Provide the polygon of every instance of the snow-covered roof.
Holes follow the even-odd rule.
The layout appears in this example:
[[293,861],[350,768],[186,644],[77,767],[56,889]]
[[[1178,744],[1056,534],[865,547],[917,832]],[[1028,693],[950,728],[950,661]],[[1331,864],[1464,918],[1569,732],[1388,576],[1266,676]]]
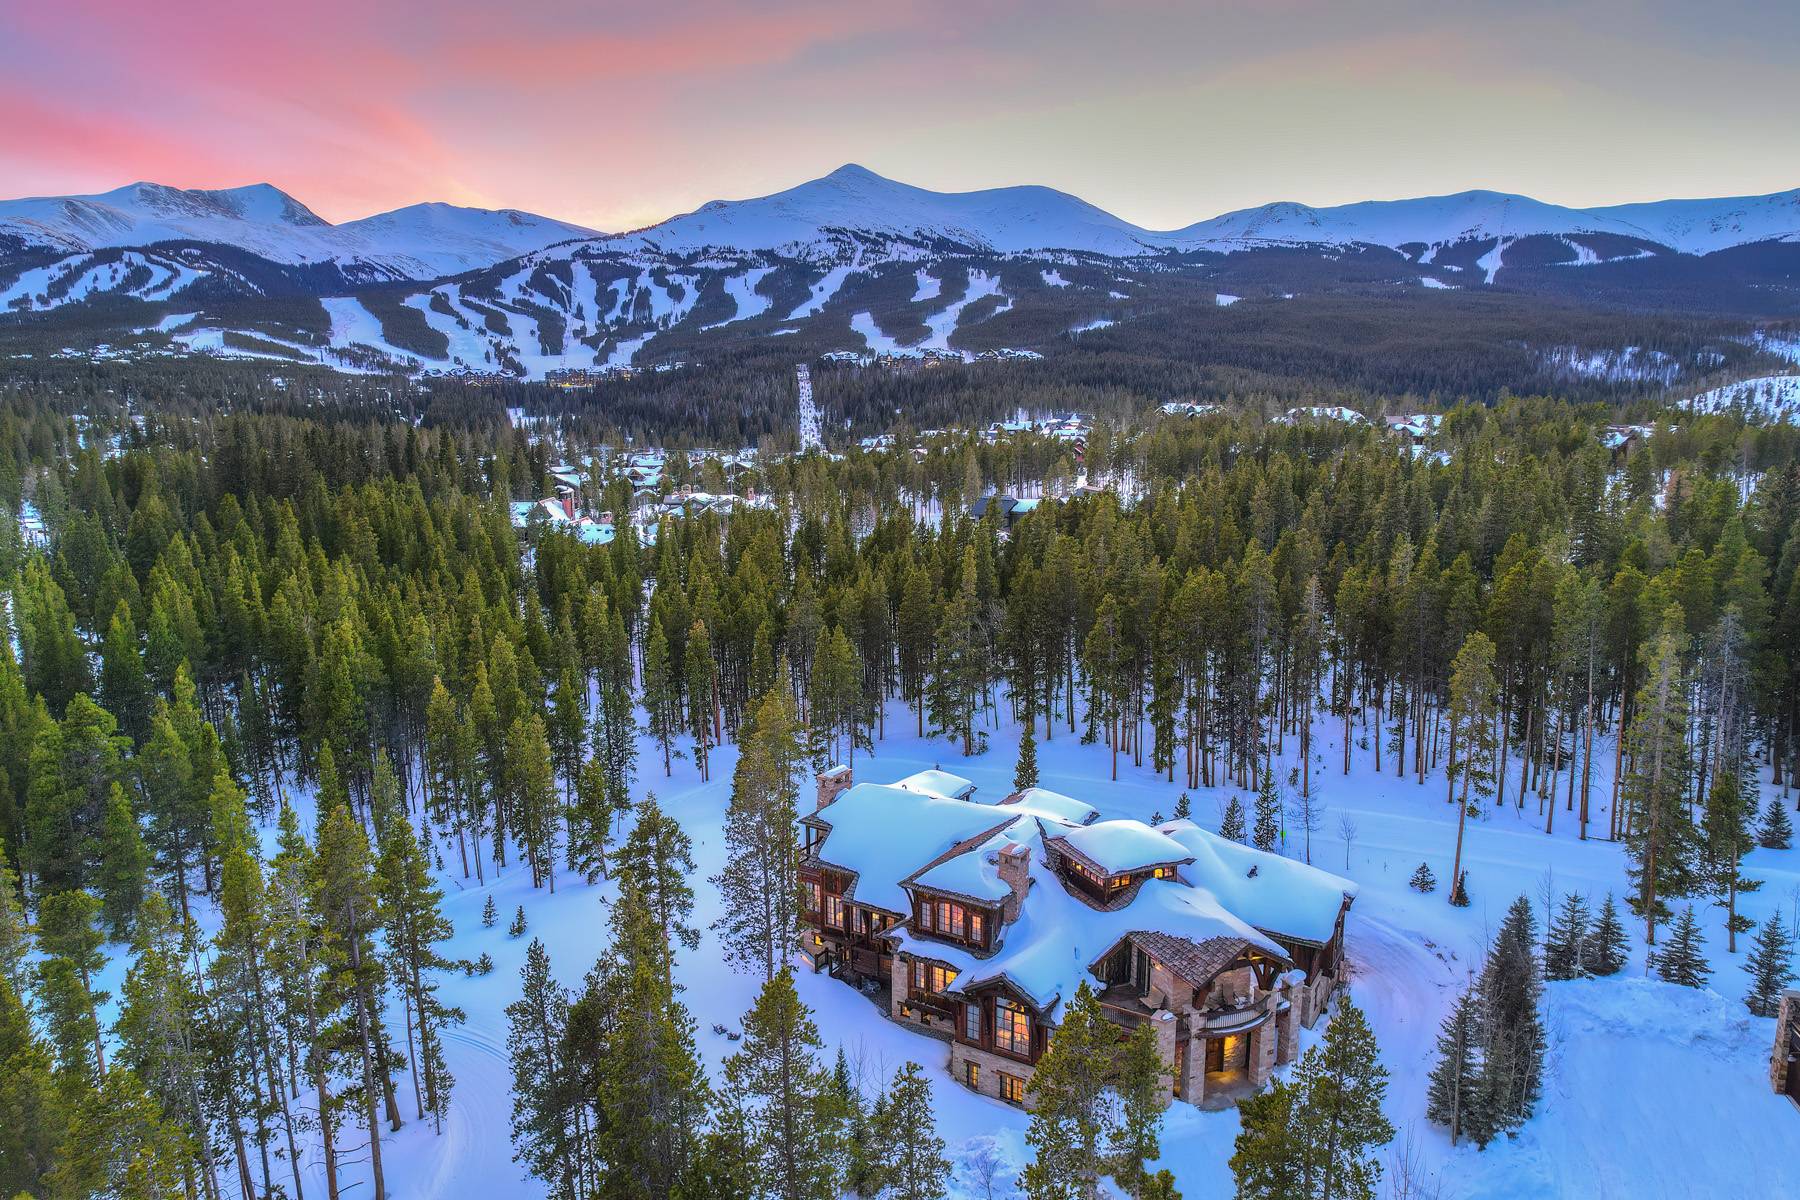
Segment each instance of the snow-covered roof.
[[1099,816],[1098,810],[1086,802],[1047,789],[1032,787],[1008,797],[1002,801],[1002,805],[1076,825],[1090,824]]
[[1060,838],[1083,857],[1110,874],[1123,874],[1157,865],[1184,862],[1191,856],[1184,846],[1142,822],[1134,820],[1109,820],[1067,831]]
[[1212,893],[1252,925],[1275,935],[1321,944],[1331,939],[1344,898],[1357,895],[1358,884],[1323,870],[1216,835],[1185,819],[1160,826],[1160,835],[1180,845],[1192,860],[1180,869],[1181,878]]
[[895,785],[856,783],[813,815],[831,828],[820,851],[822,861],[857,875],[851,895],[859,903],[898,913],[909,913],[912,907],[901,882],[953,847],[985,831],[1021,819],[1021,815],[962,800]]
[[[1092,966],[1123,939],[1132,933],[1157,932],[1197,948],[1224,938],[1232,955],[1245,946],[1286,962],[1280,947],[1227,909],[1210,891],[1175,880],[1146,879],[1130,904],[1113,910],[1098,909],[1070,892],[1043,859],[1038,821],[1029,819],[991,837],[976,850],[951,861],[969,860],[960,894],[982,896],[968,886],[975,872],[998,885],[997,865],[991,860],[1009,840],[1032,847],[1031,890],[1015,921],[999,929],[1000,947],[985,959],[955,945],[919,936],[903,925],[894,936],[900,951],[946,963],[958,973],[948,990],[955,993],[1004,982],[1047,1015],[1083,981],[1093,982]],[[1046,823],[1053,834],[1067,829]]]
[[936,768],[931,768],[913,774],[895,782],[893,786],[922,794],[953,799],[967,799],[975,790],[975,785],[970,780]]
[[[1029,889],[1014,921],[996,928],[996,949],[984,958],[957,944],[919,935],[904,921],[887,935],[903,952],[945,963],[958,972],[952,992],[1003,982],[1047,1014],[1091,973],[1097,961],[1129,935],[1138,935],[1152,954],[1179,973],[1214,972],[1246,949],[1287,962],[1275,936],[1314,942],[1329,941],[1346,898],[1355,894],[1355,885],[1318,869],[1219,838],[1184,820],[1156,828],[1131,819],[1082,824],[1093,812],[1080,801],[1045,789],[1031,789],[996,806],[923,790],[919,777],[946,776],[949,785],[966,786],[968,781],[934,770],[892,785],[857,783],[811,817],[829,828],[818,852],[823,863],[855,873],[852,900],[899,914],[911,913],[907,888],[924,888],[999,907],[1012,890],[1000,875],[1001,851],[1016,845],[1028,850]],[[1114,873],[1139,872],[1138,881],[1104,906],[1067,884],[1050,862],[1071,850]],[[1178,863],[1175,878],[1146,877],[1146,867]]]

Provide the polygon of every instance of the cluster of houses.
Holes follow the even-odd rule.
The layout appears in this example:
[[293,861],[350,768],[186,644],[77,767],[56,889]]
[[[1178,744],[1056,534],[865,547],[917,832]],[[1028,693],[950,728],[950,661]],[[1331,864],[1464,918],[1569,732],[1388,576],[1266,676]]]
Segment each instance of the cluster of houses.
[[1156,1033],[1163,1096],[1209,1107],[1226,1106],[1264,1086],[1274,1069],[1297,1055],[1297,1030],[1316,1021],[1343,975],[1343,925],[1357,886],[1327,872],[1214,835],[1189,821],[1102,820],[1093,805],[1043,788],[1029,788],[987,805],[969,780],[933,768],[888,784],[856,783],[849,768],[838,765],[817,775],[816,809],[802,818],[801,876],[807,925],[804,951],[813,966],[880,998],[888,1018],[945,1044],[943,1065],[959,1083],[988,1096],[1030,1108],[1034,1069],[1080,984],[1086,983],[1122,1036],[1148,1024]]

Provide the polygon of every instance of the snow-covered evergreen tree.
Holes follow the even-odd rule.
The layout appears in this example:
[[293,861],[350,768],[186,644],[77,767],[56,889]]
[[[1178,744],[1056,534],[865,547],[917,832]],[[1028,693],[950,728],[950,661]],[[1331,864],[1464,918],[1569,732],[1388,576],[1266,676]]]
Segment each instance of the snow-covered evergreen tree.
[[1570,892],[1564,898],[1546,936],[1544,955],[1544,977],[1549,980],[1569,980],[1588,974],[1584,956],[1590,931],[1590,916],[1586,900],[1580,893]]
[[1429,893],[1435,890],[1437,881],[1427,862],[1422,861],[1410,878],[1409,885],[1413,890],[1422,893]]
[[1584,941],[1582,960],[1588,972],[1596,976],[1610,976],[1622,970],[1627,960],[1627,944],[1625,931],[1612,893],[1608,892],[1599,911]]
[[1479,1034],[1473,989],[1467,989],[1441,1023],[1436,1047],[1439,1059],[1430,1076],[1426,1114],[1428,1119],[1447,1128],[1453,1144],[1471,1125],[1471,1117],[1480,1101]]
[[1668,982],[1695,988],[1704,987],[1712,971],[1704,957],[1704,937],[1700,930],[1692,906],[1684,907],[1672,924],[1666,945],[1655,955],[1654,966],[1658,977]]
[[1219,836],[1240,843],[1245,841],[1246,834],[1244,809],[1238,797],[1234,795],[1229,798],[1219,829]]
[[1793,831],[1792,823],[1781,797],[1772,794],[1765,807],[1758,830],[1758,845],[1771,849],[1787,849],[1791,846]]
[[1279,793],[1272,771],[1265,771],[1254,806],[1255,820],[1252,842],[1256,848],[1271,852],[1277,852],[1281,833],[1280,820],[1281,809]]
[[1752,1014],[1761,1017],[1777,1016],[1782,991],[1791,984],[1795,977],[1792,961],[1792,941],[1778,911],[1773,913],[1759,929],[1744,969],[1751,973],[1752,983],[1745,1002]]

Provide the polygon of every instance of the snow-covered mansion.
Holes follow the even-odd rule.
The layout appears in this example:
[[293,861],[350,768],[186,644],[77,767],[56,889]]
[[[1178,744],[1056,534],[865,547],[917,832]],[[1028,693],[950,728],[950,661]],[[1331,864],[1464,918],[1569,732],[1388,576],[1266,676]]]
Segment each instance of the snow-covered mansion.
[[1275,1066],[1296,1057],[1297,1025],[1314,1023],[1341,974],[1343,924],[1357,885],[1321,870],[1224,839],[1182,819],[1156,827],[1137,820],[1106,820],[1082,801],[1035,787],[991,805],[975,801],[971,782],[939,770],[924,771],[891,784],[855,783],[841,765],[818,775],[818,808],[805,817],[801,873],[810,928],[805,946],[815,965],[861,988],[885,988],[891,1018],[949,1042],[948,1067],[957,1080],[987,1095],[1029,1106],[1032,1068],[1047,1046],[1062,1006],[1086,979],[1122,1033],[1150,1021],[1157,1032],[1169,1095],[1197,1104],[1226,1105],[1265,1084]]

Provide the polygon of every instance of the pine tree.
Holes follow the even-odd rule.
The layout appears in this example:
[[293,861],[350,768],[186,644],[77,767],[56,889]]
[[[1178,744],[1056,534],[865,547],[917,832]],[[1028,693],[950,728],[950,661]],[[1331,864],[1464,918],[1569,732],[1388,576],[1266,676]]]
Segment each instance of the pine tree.
[[[1245,824],[1246,816],[1241,802],[1235,794],[1229,798],[1219,829],[1219,836],[1235,842],[1244,843],[1246,836]],[[1177,805],[1177,819],[1182,819],[1180,815],[1181,806]],[[1186,799],[1185,792],[1182,799]]]
[[1022,729],[1018,756],[1013,779],[1013,788],[1015,792],[1021,792],[1038,786],[1038,773],[1034,727],[1035,721],[1028,717]]
[[[379,1200],[386,1196],[377,1104],[392,1093],[388,1057],[382,1051],[382,1015],[380,1001],[385,980],[374,946],[374,934],[378,926],[380,900],[367,840],[346,806],[338,803],[327,811],[321,823],[314,861],[311,897],[325,935],[322,946],[327,965],[327,1010],[344,1012],[351,1058],[356,1062],[363,1119],[368,1138],[374,1195]],[[397,1110],[389,1106],[390,1123],[399,1127]]]
[[[110,998],[108,992],[94,990],[94,980],[108,963],[98,922],[101,904],[86,892],[70,891],[46,897],[38,909],[37,944],[49,961],[39,963],[40,972],[50,967],[57,978],[52,985],[45,976],[44,986],[52,987],[59,994],[59,1004],[85,1006],[85,1013],[79,1015],[67,1007],[54,1020],[69,1038],[82,1029],[89,1030],[95,1068],[102,1073],[106,1070],[105,1051],[100,1039],[98,1017],[100,1005]],[[74,1046],[63,1038],[58,1039],[65,1063],[72,1061]],[[67,976],[60,968],[66,964]]]
[[660,1196],[675,1194],[679,1181],[687,1174],[701,1134],[707,1103],[706,1079],[694,1047],[694,1022],[678,1000],[664,965],[670,953],[659,924],[628,875],[612,910],[613,947],[589,978],[588,991],[570,1012],[571,1027],[585,1027],[592,1020],[603,1034],[594,1058],[598,1134],[595,1147],[603,1194]]
[[26,961],[30,951],[31,926],[19,892],[17,875],[7,859],[4,845],[0,845],[0,979],[11,985],[15,993],[22,993],[27,981]]
[[591,884],[607,875],[607,850],[615,814],[611,806],[612,790],[606,778],[604,759],[597,753],[582,764],[577,773],[574,800],[566,811],[567,841],[567,866]]
[[1280,820],[1280,800],[1273,772],[1265,770],[1254,807],[1255,821],[1251,843],[1258,849],[1268,852],[1277,852],[1281,835]]
[[1437,881],[1426,862],[1422,861],[1409,880],[1409,886],[1414,890],[1421,893],[1429,893],[1435,890]]
[[112,785],[99,835],[99,864],[96,881],[100,893],[102,915],[115,940],[123,939],[142,901],[149,867],[149,856],[141,837],[136,817],[122,787],[115,781]]
[[1115,1052],[1110,1076],[1118,1099],[1116,1123],[1108,1140],[1107,1153],[1113,1177],[1134,1197],[1142,1197],[1151,1183],[1147,1165],[1161,1156],[1158,1132],[1162,1119],[1168,1090],[1163,1081],[1163,1068],[1153,1027],[1147,1023],[1141,1025],[1126,1039],[1122,1053]]
[[44,1177],[53,1167],[59,1146],[64,1142],[67,1117],[65,1098],[69,1089],[57,1087],[52,1056],[35,1029],[21,993],[10,975],[0,975],[0,1195],[43,1195]]
[[1758,830],[1758,845],[1771,849],[1787,849],[1791,846],[1793,831],[1792,822],[1780,797],[1771,795],[1765,807]]
[[1032,1078],[1033,1109],[1025,1140],[1035,1154],[1020,1176],[1019,1187],[1030,1200],[1077,1200],[1088,1195],[1105,1168],[1104,1156],[1113,1128],[1105,1094],[1109,1066],[1117,1040],[1085,979],[1071,1002],[1067,1004],[1047,1049],[1040,1058]]
[[585,1155],[579,1148],[582,1142],[578,1092],[580,1083],[564,1053],[571,1001],[567,991],[552,977],[550,959],[541,941],[534,938],[528,947],[522,973],[522,996],[506,1007],[508,1054],[513,1076],[511,1126],[515,1157],[532,1176],[546,1185],[553,1200],[575,1200],[583,1195]]
[[1494,733],[1498,686],[1494,676],[1495,646],[1483,632],[1470,633],[1452,663],[1448,718],[1451,760],[1446,772],[1452,792],[1460,789],[1457,832],[1449,904],[1466,907],[1468,900],[1462,866],[1462,853],[1467,817],[1480,815],[1484,803],[1494,791],[1498,753]]
[[695,763],[703,782],[710,779],[709,756],[714,737],[715,696],[714,667],[710,638],[705,623],[697,617],[688,633],[685,650],[685,685],[687,696],[688,732],[692,740]]
[[1456,878],[1450,891],[1448,902],[1451,906],[1465,908],[1470,906],[1471,898],[1468,889],[1468,870],[1463,870]]
[[653,616],[645,645],[643,665],[642,703],[646,716],[645,732],[657,743],[664,760],[665,776],[672,775],[672,761],[675,756],[674,741],[680,729],[680,685],[660,620]]
[[990,672],[987,633],[982,623],[974,548],[972,544],[964,549],[960,584],[944,605],[937,629],[929,690],[929,713],[934,732],[960,744],[962,754],[969,757],[985,746],[985,734],[977,736],[976,715]]
[[561,831],[551,753],[543,719],[533,712],[514,720],[506,736],[504,778],[514,826],[531,873],[533,888],[548,885],[552,894],[555,890],[555,866],[558,855],[557,841]]
[[1544,977],[1549,980],[1568,980],[1586,976],[1589,972],[1584,958],[1591,933],[1590,915],[1585,898],[1575,891],[1566,895],[1547,933],[1544,955]]
[[691,951],[699,946],[699,932],[688,924],[694,905],[694,893],[688,881],[695,869],[691,841],[679,822],[663,813],[651,793],[639,804],[633,828],[616,856],[617,875],[636,889],[659,923],[659,943],[664,949],[664,974],[672,978],[672,947],[677,944]]
[[[1509,907],[1477,985],[1481,1046],[1481,1092],[1478,1106],[1495,1131],[1515,1130],[1530,1117],[1540,1093],[1547,1041],[1539,1008],[1541,989],[1540,969],[1535,956],[1536,927],[1529,901],[1522,895]],[[1471,1132],[1479,1144],[1486,1142],[1472,1121]]]
[[176,1123],[167,1118],[154,1098],[129,1070],[117,1069],[106,1073],[96,1088],[83,1094],[71,1113],[63,1150],[48,1177],[48,1194],[59,1197],[111,1197],[120,1200],[162,1200],[182,1193],[193,1195],[193,1177],[188,1171],[195,1157],[195,1146]]
[[1752,985],[1745,1002],[1751,1014],[1761,1017],[1776,1017],[1778,1013],[1782,992],[1796,979],[1792,961],[1793,944],[1779,913],[1775,911],[1759,929],[1744,969],[1752,974]]
[[496,907],[492,893],[489,893],[486,898],[481,916],[482,927],[491,928],[497,923]]
[[795,992],[790,969],[784,968],[765,983],[753,1008],[744,1016],[742,1047],[724,1062],[725,1087],[745,1109],[752,1160],[757,1164],[761,1193],[773,1200],[836,1200],[843,1166],[841,1116],[834,1097],[830,1073],[820,1066],[815,1055],[821,1043],[812,1019]]
[[935,1200],[945,1194],[952,1163],[945,1157],[945,1142],[937,1133],[929,1085],[919,1065],[910,1061],[897,1071],[882,1101],[876,1106],[868,1140],[876,1156],[873,1189],[865,1194],[893,1196],[894,1200]]
[[[1191,819],[1191,802],[1187,792],[1183,791],[1178,797],[1173,813],[1173,820],[1186,820]],[[1240,830],[1235,840],[1243,842],[1242,821],[1242,805],[1238,804]]]
[[1726,913],[1727,952],[1736,953],[1736,936],[1753,928],[1755,924],[1737,910],[1740,894],[1758,890],[1762,882],[1744,877],[1741,871],[1742,858],[1754,845],[1750,822],[1755,810],[1753,804],[1747,803],[1737,770],[1726,768],[1719,772],[1705,796],[1699,854],[1699,875],[1706,890]]
[[763,698],[754,715],[739,731],[740,752],[725,821],[726,866],[713,880],[724,900],[724,913],[714,925],[731,960],[739,970],[761,971],[765,980],[773,979],[796,951],[800,905],[796,840],[793,833],[798,815],[799,778],[803,760],[796,717],[785,687],[779,684]]
[[[440,1000],[435,974],[453,965],[436,948],[453,936],[453,927],[440,910],[443,896],[405,812],[392,814],[385,826],[377,875],[382,891],[382,915],[390,977],[396,981],[403,1003],[419,1118],[430,1114],[440,1133],[455,1081],[445,1063],[442,1034],[443,1027],[464,1021],[464,1013]],[[416,1024],[417,1050],[412,1048]]]
[[507,929],[508,936],[514,938],[521,937],[528,927],[522,904],[516,908],[515,915]]
[[1473,988],[1464,991],[1441,1023],[1437,1044],[1439,1059],[1430,1076],[1426,1118],[1448,1128],[1453,1146],[1461,1134],[1470,1128],[1472,1116],[1478,1126],[1483,1121],[1478,1109],[1482,1090],[1478,1055],[1480,1039]]
[[1625,750],[1631,765],[1622,782],[1620,797],[1632,891],[1630,907],[1646,923],[1646,941],[1654,944],[1657,924],[1668,915],[1668,899],[1691,894],[1696,882],[1698,839],[1685,802],[1688,770],[1688,685],[1682,668],[1683,618],[1680,606],[1672,606],[1664,617],[1662,631],[1643,648],[1644,681],[1635,699],[1635,716],[1627,733]]
[[1582,960],[1589,973],[1595,976],[1610,976],[1622,970],[1627,960],[1626,935],[1613,896],[1609,891],[1584,942]]
[[1654,966],[1658,977],[1667,982],[1694,988],[1704,987],[1712,972],[1703,955],[1704,937],[1700,930],[1691,905],[1687,905],[1675,919],[1666,945],[1656,953]]
[[1381,1111],[1388,1074],[1379,1062],[1374,1036],[1360,1010],[1345,996],[1327,1027],[1323,1042],[1308,1049],[1295,1067],[1291,1083],[1277,1082],[1267,1091],[1245,1101],[1238,1109],[1243,1126],[1230,1161],[1241,1200],[1274,1200],[1294,1196],[1317,1197],[1321,1200],[1373,1200],[1383,1169],[1373,1152],[1393,1138],[1394,1130]]
[[[189,931],[180,926],[162,896],[152,892],[138,918],[131,965],[121,990],[121,1007],[115,1030],[121,1047],[114,1069],[127,1068],[157,1102],[166,1118],[183,1131],[187,1145],[198,1148],[208,1138],[209,1122],[200,1100],[206,1053],[200,1039],[203,1005],[201,988],[188,969],[197,951]],[[204,1170],[203,1163],[189,1162],[183,1171]]]

